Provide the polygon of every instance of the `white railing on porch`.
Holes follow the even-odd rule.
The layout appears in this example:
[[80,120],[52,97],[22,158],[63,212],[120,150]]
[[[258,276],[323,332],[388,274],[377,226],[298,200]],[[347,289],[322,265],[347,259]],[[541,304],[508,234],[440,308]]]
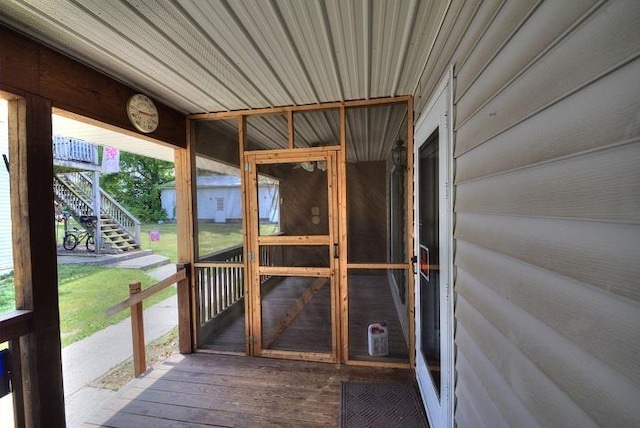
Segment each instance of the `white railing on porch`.
[[[197,315],[198,325],[202,327],[223,312],[242,300],[245,294],[245,279],[243,263],[243,246],[236,246],[204,256],[199,262],[194,264],[197,295],[196,297],[198,311]],[[267,266],[282,265],[282,248],[277,246],[261,246],[259,256],[260,266]],[[261,284],[270,278],[261,276]]]
[[58,135],[53,135],[53,158],[57,160],[86,163],[94,165],[99,165],[98,151],[98,147],[85,141],[69,137]]

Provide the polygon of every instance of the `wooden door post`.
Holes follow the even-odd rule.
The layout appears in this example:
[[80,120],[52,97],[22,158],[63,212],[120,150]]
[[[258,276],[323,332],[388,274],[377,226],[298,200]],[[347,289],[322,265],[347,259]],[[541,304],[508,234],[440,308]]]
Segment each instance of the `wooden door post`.
[[[144,335],[143,308],[142,301],[131,306],[132,339],[133,341],[133,355],[135,376],[138,377],[146,371],[146,361]],[[141,285],[140,281],[133,281],[129,283],[130,298],[137,294],[141,292]]]

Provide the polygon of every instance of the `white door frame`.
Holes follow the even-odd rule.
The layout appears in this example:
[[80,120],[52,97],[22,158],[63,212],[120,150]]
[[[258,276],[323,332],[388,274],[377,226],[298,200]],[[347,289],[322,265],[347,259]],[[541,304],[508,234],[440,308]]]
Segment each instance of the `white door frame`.
[[437,394],[421,350],[420,274],[415,275],[414,282],[415,292],[416,376],[431,428],[454,427],[454,391],[453,276],[453,216],[452,211],[453,189],[453,152],[452,148],[453,134],[451,125],[453,68],[451,68],[432,96],[416,125],[414,136],[414,200],[415,214],[414,229],[415,243],[414,254],[419,255],[419,189],[419,152],[422,145],[437,128],[439,133],[439,233],[440,261],[440,323],[441,365],[441,389]]

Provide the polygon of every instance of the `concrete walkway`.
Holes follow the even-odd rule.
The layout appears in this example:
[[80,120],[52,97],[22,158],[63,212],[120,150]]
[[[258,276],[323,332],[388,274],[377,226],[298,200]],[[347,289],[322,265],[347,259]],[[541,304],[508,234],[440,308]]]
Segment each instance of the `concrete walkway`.
[[[87,338],[76,342],[62,349],[63,376],[67,427],[79,427],[90,416],[105,404],[105,402],[118,394],[114,391],[86,386],[132,356],[131,320],[128,318],[104,329]],[[177,304],[176,295],[165,300],[144,311],[145,342],[150,342],[164,335],[177,325]],[[175,273],[175,265],[171,264],[144,271],[159,281]]]

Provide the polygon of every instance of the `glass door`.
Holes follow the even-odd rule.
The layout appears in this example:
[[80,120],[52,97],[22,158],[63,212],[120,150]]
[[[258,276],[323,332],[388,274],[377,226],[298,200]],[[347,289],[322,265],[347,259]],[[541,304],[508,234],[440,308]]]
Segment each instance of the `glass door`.
[[[339,255],[337,228],[336,163],[335,150],[296,149],[283,151],[253,152],[245,154],[247,181],[247,205],[249,212],[249,258],[252,299],[252,318],[251,341],[254,355],[322,361],[337,362],[337,262]],[[264,180],[279,180],[279,227],[275,227],[270,216],[272,199],[264,196]]]
[[453,427],[453,312],[450,269],[452,261],[451,248],[452,232],[451,219],[449,150],[447,128],[447,91],[443,91],[426,117],[415,133],[414,164],[415,202],[415,251],[418,261],[415,284],[416,375],[431,427]]

